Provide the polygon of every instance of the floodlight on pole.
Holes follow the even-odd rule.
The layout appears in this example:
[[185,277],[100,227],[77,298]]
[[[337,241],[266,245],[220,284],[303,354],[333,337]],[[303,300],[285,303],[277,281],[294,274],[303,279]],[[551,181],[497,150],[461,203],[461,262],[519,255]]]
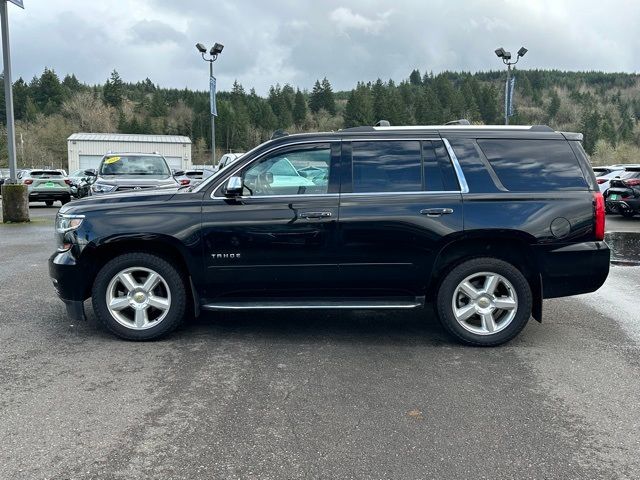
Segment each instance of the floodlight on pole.
[[512,54],[501,47],[494,51],[496,55],[500,58],[507,67],[507,77],[505,87],[505,104],[504,108],[505,120],[505,125],[509,125],[509,109],[510,97],[509,93],[510,89],[509,84],[510,83],[511,69],[512,65],[517,64],[520,58],[524,56],[528,51],[525,47],[522,47],[518,50],[516,60],[511,62]]
[[213,47],[209,51],[209,57],[207,57],[207,49],[202,43],[197,43],[196,46],[204,61],[209,62],[210,84],[211,121],[211,148],[212,154],[211,158],[212,162],[212,166],[215,166],[215,162],[216,158],[215,153],[215,117],[217,113],[215,110],[215,89],[216,81],[213,75],[213,64],[217,59],[218,55],[223,51],[224,45],[216,42]]

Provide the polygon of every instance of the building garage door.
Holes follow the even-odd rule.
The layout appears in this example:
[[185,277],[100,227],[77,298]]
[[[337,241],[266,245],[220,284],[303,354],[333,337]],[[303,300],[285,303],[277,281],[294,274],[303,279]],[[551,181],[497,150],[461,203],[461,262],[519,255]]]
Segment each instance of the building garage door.
[[79,169],[98,169],[99,165],[103,155],[79,155]]
[[182,157],[177,157],[165,156],[165,158],[168,164],[171,169],[178,169],[182,170],[183,169],[182,162]]

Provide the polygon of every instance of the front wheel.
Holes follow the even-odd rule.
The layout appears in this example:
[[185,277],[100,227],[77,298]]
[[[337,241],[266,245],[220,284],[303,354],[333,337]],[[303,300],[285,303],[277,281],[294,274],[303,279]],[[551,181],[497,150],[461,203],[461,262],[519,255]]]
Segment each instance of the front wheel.
[[151,340],[165,335],[176,329],[184,320],[186,304],[186,291],[184,277],[169,263],[159,256],[143,253],[131,253],[118,256],[110,261],[99,271],[92,289],[92,304],[97,317],[104,326],[119,337],[131,340]]
[[532,306],[532,295],[530,287],[526,279],[518,269],[511,264],[495,258],[478,258],[463,262],[448,273],[442,282],[437,295],[437,309],[439,318],[444,327],[459,340],[467,344],[481,346],[497,346],[510,340],[519,334],[530,318]]
[[636,212],[632,210],[622,210],[621,213],[623,217],[628,218],[632,218],[635,214]]

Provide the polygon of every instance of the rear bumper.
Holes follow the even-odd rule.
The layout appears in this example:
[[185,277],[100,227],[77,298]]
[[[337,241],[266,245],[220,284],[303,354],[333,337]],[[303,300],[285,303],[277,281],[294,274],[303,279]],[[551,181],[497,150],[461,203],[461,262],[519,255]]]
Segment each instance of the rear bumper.
[[568,296],[592,292],[600,288],[608,276],[610,261],[610,251],[606,243],[602,241],[560,245],[546,245],[534,247],[542,281],[543,298],[551,298]]
[[33,192],[29,192],[29,201],[65,200],[70,200],[70,191],[56,191],[52,192],[42,191],[35,191]]

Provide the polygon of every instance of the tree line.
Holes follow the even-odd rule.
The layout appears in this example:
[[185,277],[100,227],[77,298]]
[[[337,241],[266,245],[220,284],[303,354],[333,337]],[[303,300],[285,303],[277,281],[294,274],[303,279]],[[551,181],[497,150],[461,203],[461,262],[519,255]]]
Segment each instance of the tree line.
[[[504,71],[420,73],[416,68],[402,82],[384,81],[358,82],[351,91],[335,91],[327,77],[317,80],[309,92],[288,84],[272,86],[264,97],[235,81],[230,92],[220,92],[218,96],[218,116],[216,120],[216,143],[218,156],[227,151],[244,151],[266,140],[278,129],[291,132],[331,130],[374,124],[383,118],[393,125],[431,125],[464,118],[475,124],[503,124]],[[195,162],[204,161],[211,144],[210,120],[208,92],[185,89],[162,88],[148,79],[134,83],[124,81],[115,69],[103,85],[88,85],[81,82],[72,74],[60,79],[53,69],[45,68],[42,74],[27,82],[20,78],[14,83],[14,104],[18,141],[18,158],[21,165],[66,165],[66,137],[76,131],[188,135],[193,141]],[[635,74],[592,72],[565,72],[554,70],[516,70],[515,113],[510,124],[547,124],[556,129],[583,132],[585,149],[599,162],[636,160],[640,150],[640,77]],[[1,138],[0,165],[6,165],[6,134]],[[0,91],[0,107],[4,116],[4,94]]]

